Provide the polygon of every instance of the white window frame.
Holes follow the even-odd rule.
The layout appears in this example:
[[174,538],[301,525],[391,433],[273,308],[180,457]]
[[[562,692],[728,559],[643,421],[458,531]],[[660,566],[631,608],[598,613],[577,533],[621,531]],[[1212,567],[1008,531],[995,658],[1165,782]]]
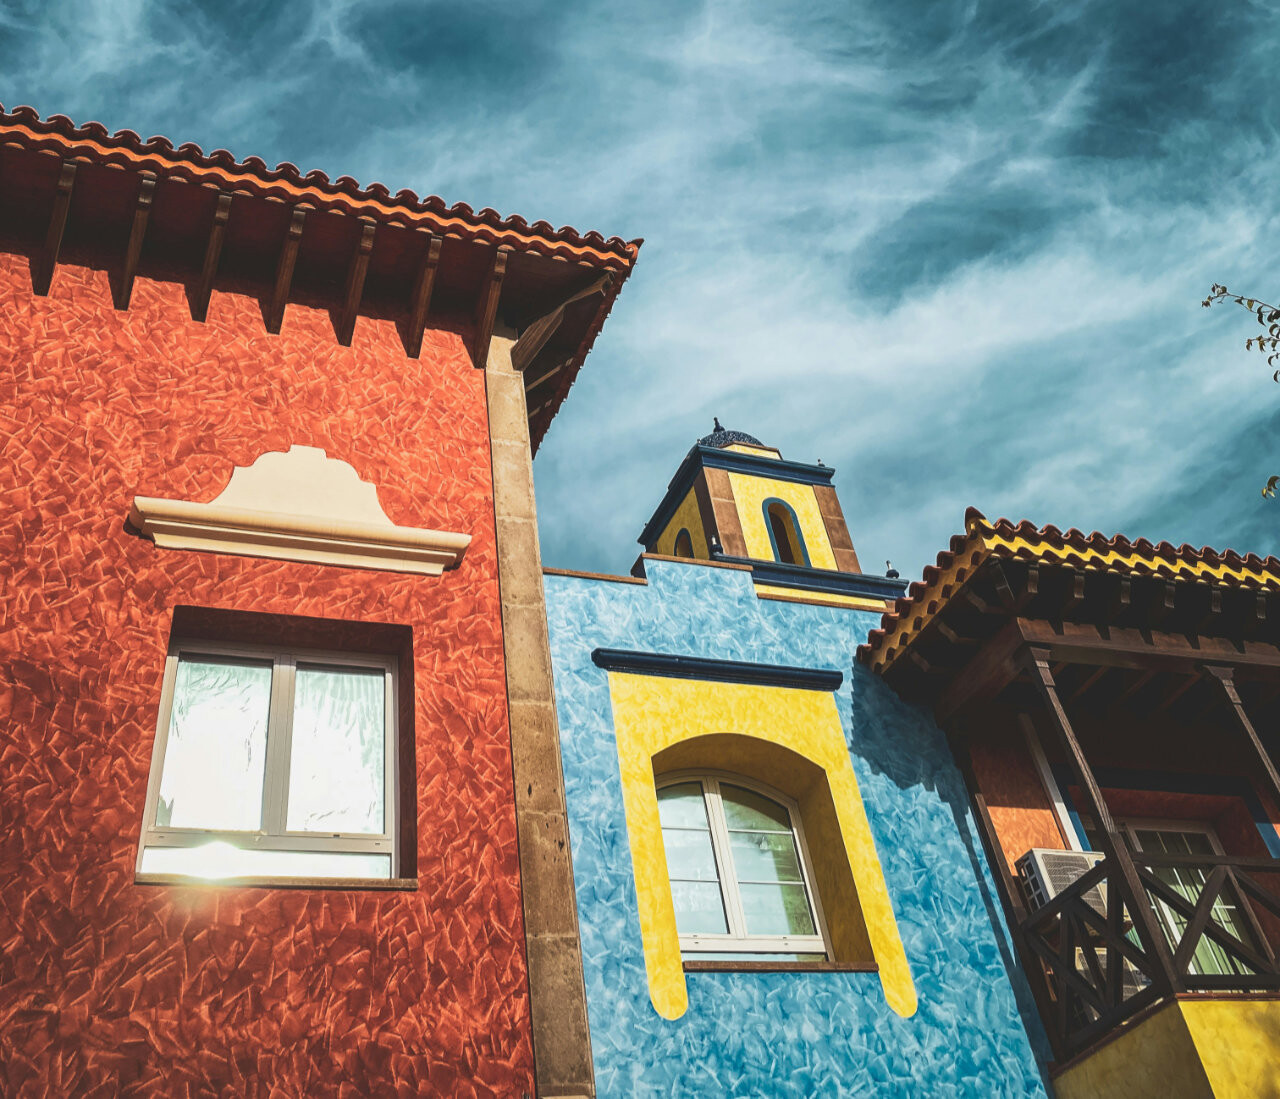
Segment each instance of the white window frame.
[[[764,962],[773,954],[816,955],[815,960],[830,960],[830,940],[813,874],[798,805],[793,799],[773,788],[740,775],[717,770],[691,769],[663,774],[656,783],[656,790],[697,780],[702,786],[704,807],[707,813],[722,900],[729,929],[727,934],[680,934],[679,941],[682,953],[760,954]],[[798,853],[801,875],[813,922],[818,934],[810,936],[765,936],[748,934],[736,870],[733,863],[729,834],[720,794],[720,782],[755,792],[786,809]]]
[[1202,834],[1206,836],[1215,855],[1225,855],[1214,825],[1209,822],[1162,818],[1121,818],[1116,820],[1116,824],[1126,835],[1134,852],[1140,851],[1137,840],[1136,831],[1141,830],[1164,832]]
[[[142,876],[143,854],[149,848],[194,848],[219,840],[246,850],[372,854],[390,856],[389,879],[399,876],[398,838],[400,819],[398,787],[397,659],[391,655],[312,649],[293,646],[275,646],[199,641],[178,641],[171,644],[167,656],[135,872]],[[184,656],[196,659],[207,657],[271,663],[272,672],[264,765],[262,827],[251,831],[162,827],[155,823],[179,663]],[[342,669],[381,669],[384,674],[384,830],[382,834],[297,832],[287,830],[286,821],[292,742],[296,670],[298,666]],[[252,874],[246,877],[280,877],[279,873]]]

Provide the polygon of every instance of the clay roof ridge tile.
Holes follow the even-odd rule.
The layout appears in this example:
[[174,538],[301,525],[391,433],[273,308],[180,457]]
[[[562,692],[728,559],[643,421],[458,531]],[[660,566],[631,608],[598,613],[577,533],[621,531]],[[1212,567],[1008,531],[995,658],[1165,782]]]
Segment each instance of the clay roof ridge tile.
[[140,148],[143,143],[140,134],[133,130],[125,128],[115,131],[112,135],[112,139],[121,144],[131,145],[135,148]]

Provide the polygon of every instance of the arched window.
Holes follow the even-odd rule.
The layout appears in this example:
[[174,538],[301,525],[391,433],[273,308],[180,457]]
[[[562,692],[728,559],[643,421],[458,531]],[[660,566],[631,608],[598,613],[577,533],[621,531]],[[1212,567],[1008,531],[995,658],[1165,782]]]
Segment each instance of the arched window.
[[782,563],[809,566],[810,562],[797,518],[793,509],[784,501],[773,498],[764,502],[764,515],[776,561]]
[[686,772],[664,778],[658,792],[659,813],[682,955],[689,960],[729,960],[736,957],[775,961],[825,961],[829,953],[795,804],[775,791],[736,776]]
[[675,539],[673,553],[675,557],[693,558],[694,554],[691,536],[687,529],[682,528],[678,533]]

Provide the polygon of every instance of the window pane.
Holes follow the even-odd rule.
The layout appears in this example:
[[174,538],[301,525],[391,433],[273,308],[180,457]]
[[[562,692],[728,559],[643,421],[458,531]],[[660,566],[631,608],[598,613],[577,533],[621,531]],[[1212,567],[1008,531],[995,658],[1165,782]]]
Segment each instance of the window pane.
[[728,931],[719,885],[714,883],[672,881],[671,886],[678,932],[682,934],[722,934]]
[[391,876],[391,856],[381,854],[258,850],[238,848],[223,841],[215,841],[195,848],[169,848],[149,847],[144,850],[140,869],[144,873],[177,874],[211,880],[236,877],[320,877],[386,879]]
[[156,815],[157,827],[251,831],[260,829],[266,741],[272,674],[271,664],[181,658],[178,665]]
[[657,791],[660,821],[663,828],[676,827],[709,829],[708,822],[701,784],[697,782],[688,782],[665,787]]
[[740,887],[748,934],[757,935],[811,935],[816,933],[803,885],[769,885],[745,884]]
[[791,832],[789,814],[783,806],[763,796],[739,787],[721,784],[721,794],[727,825],[730,830],[779,831]]
[[796,846],[792,834],[772,833],[731,832],[730,841],[736,878],[740,882],[802,882],[802,878]]
[[669,877],[673,879],[696,880],[715,882],[719,880],[713,852],[710,831],[702,830],[664,828],[662,833],[667,860]]
[[286,830],[340,833],[380,834],[384,833],[385,673],[379,669],[336,669],[298,666],[296,677]]

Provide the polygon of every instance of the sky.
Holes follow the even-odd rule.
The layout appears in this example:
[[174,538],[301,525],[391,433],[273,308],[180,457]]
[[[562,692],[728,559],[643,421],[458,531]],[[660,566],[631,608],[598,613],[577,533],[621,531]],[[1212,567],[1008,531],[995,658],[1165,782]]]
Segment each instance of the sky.
[[830,465],[864,570],[878,573],[887,559],[911,578],[962,528],[966,506],[1014,520],[1280,554],[1280,502],[1261,499],[1265,478],[1279,472],[1280,391],[1263,359],[1242,346],[1257,327],[1240,307],[1199,305],[1214,281],[1280,305],[1279,85],[1273,75],[1280,6],[1258,2],[1148,4],[1122,0],[884,0],[642,3],[340,0],[198,4],[127,0],[91,5],[0,2],[0,103],[255,156],[552,222],[645,241],[637,266],[534,462],[544,561],[558,567],[625,573],[638,551],[635,539],[686,451],[717,417],[796,458]]

